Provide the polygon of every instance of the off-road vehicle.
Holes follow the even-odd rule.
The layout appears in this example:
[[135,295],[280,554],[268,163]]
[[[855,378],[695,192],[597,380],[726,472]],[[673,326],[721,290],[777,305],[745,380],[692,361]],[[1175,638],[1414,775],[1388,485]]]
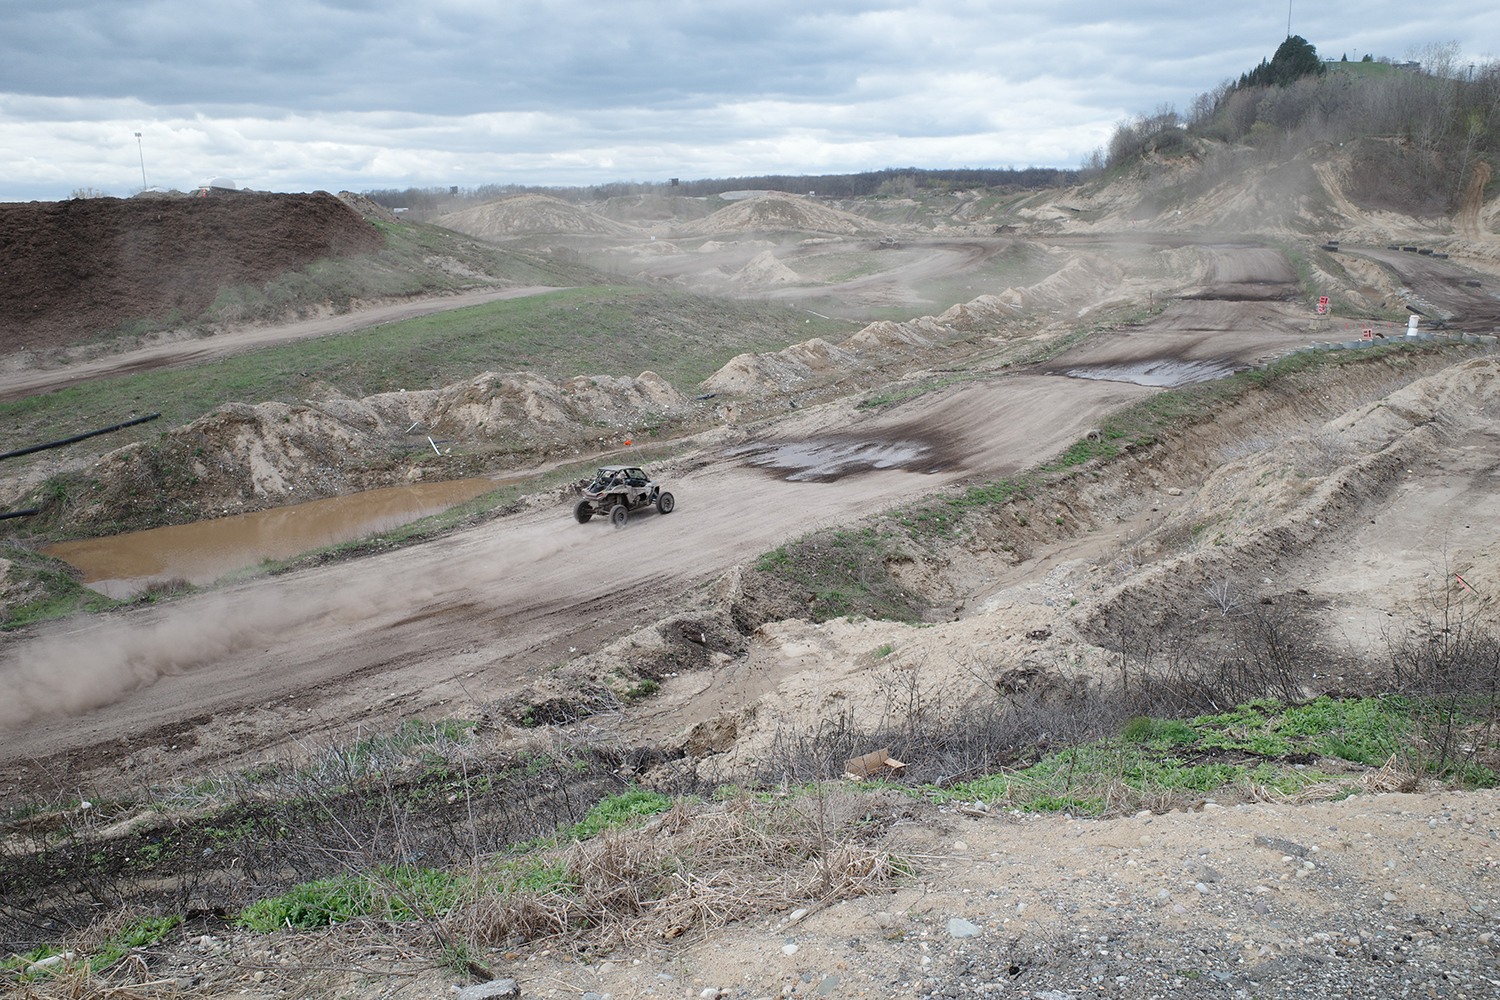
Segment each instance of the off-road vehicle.
[[664,490],[639,467],[614,465],[600,467],[592,480],[581,480],[574,486],[582,498],[574,506],[574,516],[579,523],[586,523],[596,514],[607,515],[615,528],[624,527],[629,517],[629,513],[653,506],[662,514],[670,513],[674,507],[674,499],[671,493]]

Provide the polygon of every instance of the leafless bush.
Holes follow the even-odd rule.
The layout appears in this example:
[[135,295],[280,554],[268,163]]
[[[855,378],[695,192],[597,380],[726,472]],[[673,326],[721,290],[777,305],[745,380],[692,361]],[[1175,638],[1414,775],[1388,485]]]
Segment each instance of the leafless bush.
[[1299,470],[1311,475],[1327,475],[1352,462],[1360,456],[1357,450],[1341,433],[1325,430],[1319,430],[1309,435],[1305,444],[1299,443]]
[[765,910],[823,904],[885,888],[905,865],[878,845],[824,827],[803,800],[791,798],[766,803],[743,796],[721,805],[678,805],[655,821],[639,828],[611,831],[554,852],[566,870],[567,891],[509,893],[481,899],[450,921],[454,933],[480,944],[497,945],[513,939],[565,934],[586,935],[596,944],[672,939],[691,932],[702,932]]
[[235,911],[253,899],[305,882],[364,869],[410,865],[431,868],[464,865],[532,837],[553,835],[559,827],[578,822],[600,797],[625,787],[617,773],[623,761],[615,749],[585,746],[483,755],[450,728],[440,725],[383,738],[331,744],[295,764],[267,765],[172,790],[148,790],[130,807],[140,818],[131,831],[107,833],[97,810],[53,809],[39,812],[47,827],[0,859],[0,951],[24,952],[54,937],[48,925],[85,927],[101,908],[160,907],[178,912],[216,908]]
[[1390,658],[1390,686],[1408,700],[1417,731],[1411,752],[1420,773],[1430,772],[1442,775],[1474,760],[1480,751],[1493,743],[1500,706],[1500,637],[1491,610],[1480,600],[1455,591],[1459,583],[1428,596],[1415,610],[1409,627],[1387,633],[1386,640]]
[[1248,438],[1241,438],[1221,446],[1219,450],[1221,459],[1225,462],[1233,461],[1265,450],[1273,446],[1278,442],[1268,437],[1259,436]]
[[1093,638],[1109,651],[1115,690],[1112,696],[1131,707],[1132,714],[1158,717],[1220,711],[1265,696],[1293,702],[1308,696],[1307,682],[1322,657],[1304,637],[1311,629],[1303,611],[1290,598],[1256,598],[1227,575],[1201,588],[1210,605],[1201,615],[1191,615],[1181,608],[1152,621],[1144,614],[1119,610],[1097,624]]

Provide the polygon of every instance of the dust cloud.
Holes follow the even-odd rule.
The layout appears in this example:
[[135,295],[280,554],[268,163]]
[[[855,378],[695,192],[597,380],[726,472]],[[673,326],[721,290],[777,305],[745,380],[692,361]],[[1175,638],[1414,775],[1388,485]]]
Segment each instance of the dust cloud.
[[494,590],[498,583],[525,581],[529,568],[600,540],[613,530],[606,523],[562,533],[550,522],[469,543],[440,543],[424,554],[419,564],[395,577],[382,572],[390,565],[384,556],[370,562],[370,571],[358,582],[327,593],[322,572],[291,580],[268,595],[250,597],[238,589],[184,599],[171,605],[132,614],[128,620],[101,622],[23,642],[0,658],[0,730],[18,729],[42,719],[83,715],[109,705],[168,676],[188,673],[207,664],[296,642],[299,634],[314,638],[340,626],[387,617],[396,618],[462,593],[468,598]]

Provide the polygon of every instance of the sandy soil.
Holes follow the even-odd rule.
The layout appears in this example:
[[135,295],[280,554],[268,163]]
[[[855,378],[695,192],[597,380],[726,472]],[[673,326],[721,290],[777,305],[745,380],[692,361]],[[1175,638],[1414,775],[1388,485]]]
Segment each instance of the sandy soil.
[[0,360],[0,402],[57,390],[72,385],[153,370],[214,361],[241,352],[299,340],[340,334],[388,323],[499,300],[539,295],[558,289],[544,286],[526,286],[499,290],[488,289],[445,296],[402,301],[338,315],[273,326],[254,326],[201,338],[183,340],[119,353],[62,368],[38,370],[29,365],[26,354],[10,355]]

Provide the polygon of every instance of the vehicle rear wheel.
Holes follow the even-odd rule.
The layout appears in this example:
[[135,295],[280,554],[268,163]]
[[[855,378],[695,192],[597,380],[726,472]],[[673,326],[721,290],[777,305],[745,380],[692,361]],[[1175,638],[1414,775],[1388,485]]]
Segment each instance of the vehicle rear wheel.
[[610,510],[610,518],[612,525],[616,528],[620,528],[624,527],[628,519],[628,508],[622,504],[617,504]]
[[581,524],[586,523],[590,520],[594,512],[593,508],[589,501],[585,500],[581,500],[575,505],[574,512],[575,519]]
[[674,508],[675,504],[673,496],[670,492],[663,491],[659,495],[656,501],[656,506],[660,514],[666,514],[671,512]]

